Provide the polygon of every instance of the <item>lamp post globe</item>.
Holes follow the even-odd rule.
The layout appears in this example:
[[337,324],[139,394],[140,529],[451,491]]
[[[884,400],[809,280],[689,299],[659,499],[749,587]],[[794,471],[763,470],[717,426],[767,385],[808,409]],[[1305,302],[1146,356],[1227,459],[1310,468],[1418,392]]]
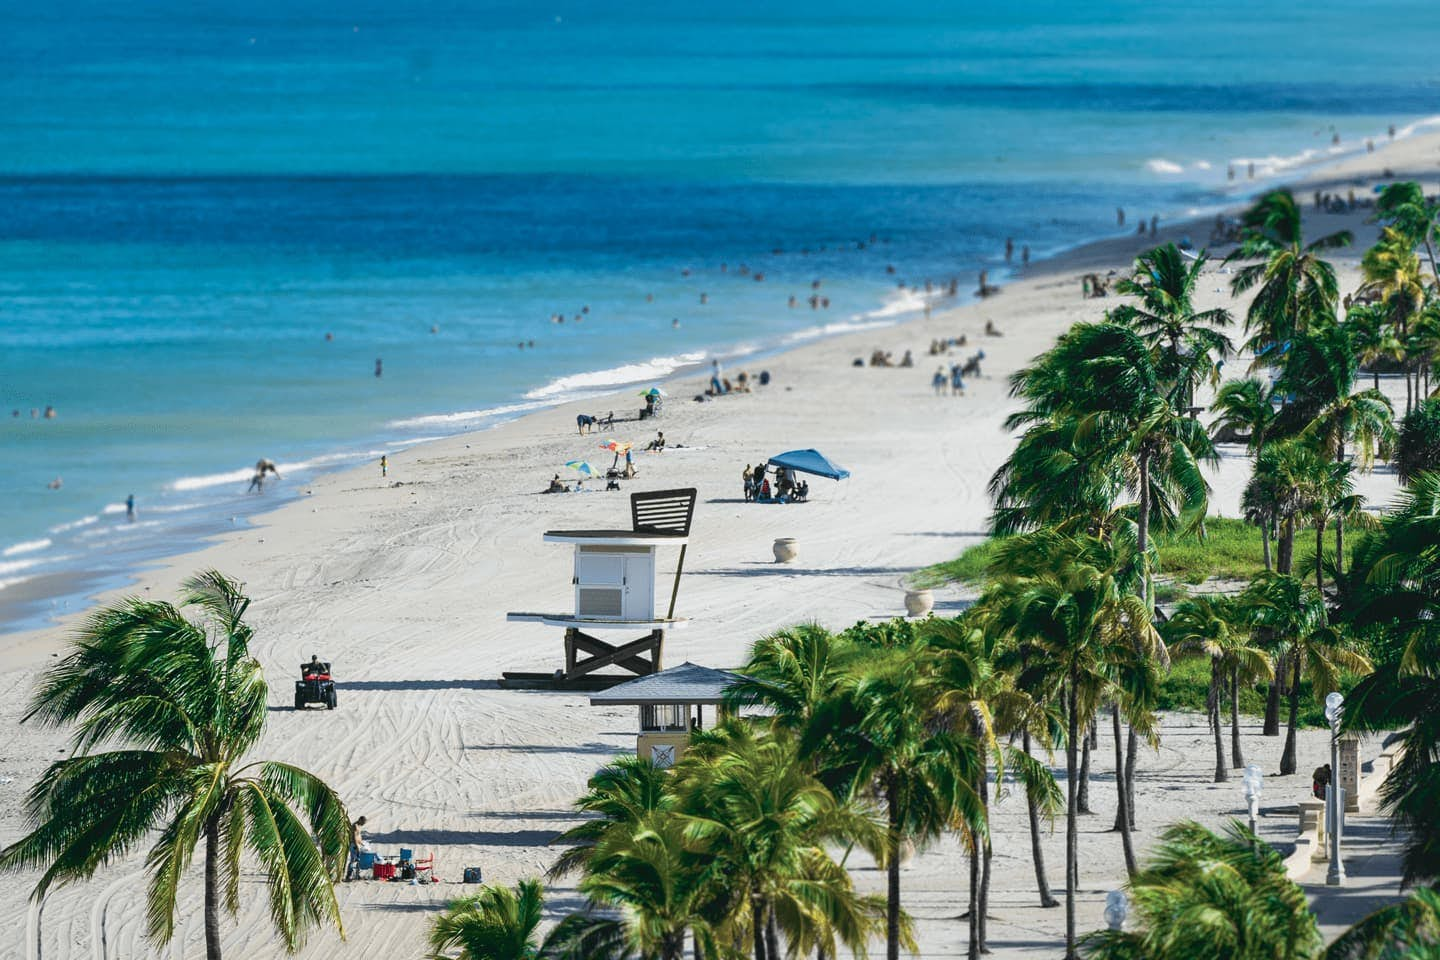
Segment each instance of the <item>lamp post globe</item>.
[[1327,885],[1343,885],[1346,879],[1341,854],[1341,836],[1343,825],[1343,801],[1340,785],[1339,730],[1344,708],[1344,696],[1336,690],[1325,698],[1324,714],[1331,730],[1331,746],[1330,781],[1326,788],[1326,810],[1329,833],[1329,864],[1326,881]]
[[1122,930],[1128,913],[1128,899],[1124,890],[1111,890],[1107,895],[1104,916],[1105,920],[1109,929],[1115,931]]

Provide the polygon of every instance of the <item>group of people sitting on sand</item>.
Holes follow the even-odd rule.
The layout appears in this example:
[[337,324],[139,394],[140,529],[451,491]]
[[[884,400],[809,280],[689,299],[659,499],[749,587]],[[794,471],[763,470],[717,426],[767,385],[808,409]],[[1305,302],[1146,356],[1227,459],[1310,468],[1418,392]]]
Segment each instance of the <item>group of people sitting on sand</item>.
[[933,356],[947,355],[951,347],[965,347],[968,343],[968,339],[966,335],[962,334],[958,337],[954,338],[943,338],[932,340],[929,346],[929,354]]
[[[729,378],[722,375],[717,362],[713,367],[711,380],[702,397],[697,395],[696,400],[718,397],[732,393],[752,393],[751,380],[747,372],[742,371],[737,374],[733,383]],[[768,371],[762,371],[756,379],[761,387],[770,383],[770,375]]]
[[[914,359],[911,350],[906,349],[901,360],[897,363],[893,358],[893,353],[876,348],[872,353],[869,359],[869,367],[899,367],[906,368],[914,366]],[[853,366],[865,366],[864,362],[857,357]]]
[[1082,294],[1085,299],[1102,298],[1108,296],[1108,287],[1111,279],[1115,275],[1113,270],[1106,277],[1102,277],[1097,273],[1089,273],[1082,276]]
[[793,470],[785,467],[774,467],[775,481],[773,485],[767,474],[767,462],[762,462],[753,468],[748,463],[742,473],[744,497],[746,502],[774,503],[790,503],[806,501],[809,489],[808,482],[801,480],[797,482]]

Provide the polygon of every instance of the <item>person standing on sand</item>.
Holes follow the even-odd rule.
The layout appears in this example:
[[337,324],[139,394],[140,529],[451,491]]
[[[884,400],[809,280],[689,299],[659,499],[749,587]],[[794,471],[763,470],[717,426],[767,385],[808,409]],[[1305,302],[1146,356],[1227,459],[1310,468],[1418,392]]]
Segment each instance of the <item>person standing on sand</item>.
[[382,454],[380,461],[380,466],[382,473],[382,478],[388,477],[388,459],[387,455]]
[[273,474],[277,480],[281,478],[275,463],[267,459],[262,459],[257,462],[254,475],[247,491],[263,492],[263,485],[267,474]]
[[360,816],[351,824],[350,835],[349,855],[344,879],[347,883],[354,879],[359,868],[359,856],[364,842],[363,829],[367,821],[365,816]]

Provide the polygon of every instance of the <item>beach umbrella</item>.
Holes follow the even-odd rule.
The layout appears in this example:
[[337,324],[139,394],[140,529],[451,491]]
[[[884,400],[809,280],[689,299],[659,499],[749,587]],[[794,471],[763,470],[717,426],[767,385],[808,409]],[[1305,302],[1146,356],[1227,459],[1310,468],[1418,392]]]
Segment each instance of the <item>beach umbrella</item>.
[[566,462],[565,466],[576,471],[583,477],[589,477],[598,474],[597,469],[586,460],[574,460]]
[[623,454],[634,448],[631,442],[611,440],[601,444],[599,448],[619,455]]
[[653,387],[646,390],[642,390],[638,395],[642,397],[652,396],[659,397],[664,397],[668,395],[658,387]]
[[770,458],[768,463],[771,468],[782,467],[801,473],[812,474],[838,480],[850,477],[849,471],[835,464],[815,449],[801,449],[786,452]]

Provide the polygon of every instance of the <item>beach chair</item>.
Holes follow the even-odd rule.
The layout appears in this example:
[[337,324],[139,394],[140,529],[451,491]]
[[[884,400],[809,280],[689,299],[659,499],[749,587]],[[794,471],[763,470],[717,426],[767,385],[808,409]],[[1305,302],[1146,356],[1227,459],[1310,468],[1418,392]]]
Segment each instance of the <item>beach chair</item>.
[[434,871],[434,855],[433,850],[428,850],[426,858],[421,859],[417,859],[413,861],[415,877],[425,882],[435,882]]

